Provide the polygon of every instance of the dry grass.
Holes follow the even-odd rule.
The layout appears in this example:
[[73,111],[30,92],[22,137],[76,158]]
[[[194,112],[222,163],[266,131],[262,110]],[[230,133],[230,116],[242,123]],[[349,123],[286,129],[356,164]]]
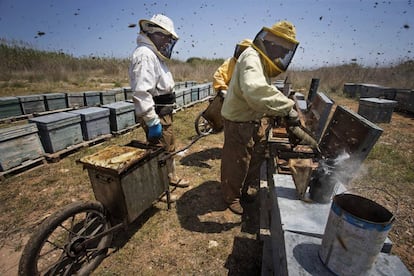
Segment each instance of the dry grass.
[[[10,96],[54,92],[98,90],[108,89],[118,87],[129,86],[128,72],[129,60],[125,59],[90,57],[76,58],[66,54],[62,53],[40,51],[31,48],[23,43],[19,43],[15,42],[11,43],[0,39],[0,80],[0,96]],[[214,60],[192,58],[185,62],[174,60],[167,61],[176,81],[186,81],[190,80],[202,83],[211,81],[211,77],[216,69],[224,61],[221,59],[212,59]]]
[[285,73],[295,89],[303,89],[308,92],[312,78],[316,78],[320,79],[319,90],[328,93],[341,93],[343,88],[344,83],[371,83],[389,87],[409,89],[413,89],[414,85],[414,61],[408,61],[397,65],[388,67],[364,67],[357,64],[348,64],[339,66],[323,67],[315,70],[289,71]]
[[[78,91],[110,89],[116,87],[129,86],[128,73],[128,67],[129,63],[127,59],[103,58],[89,57],[77,58],[61,53],[37,51],[22,43],[11,43],[0,39],[0,84],[0,96],[11,96],[52,92]],[[305,92],[309,89],[312,78],[320,78],[319,90],[328,93],[341,93],[344,83],[348,82],[365,83],[373,83],[389,87],[413,89],[414,85],[414,61],[407,61],[402,63],[385,67],[365,67],[354,63],[311,70],[290,70],[286,73],[279,75],[278,79],[288,79],[292,84],[294,89]],[[168,64],[176,81],[186,81],[190,80],[202,83],[212,81],[212,75],[223,61],[222,59],[208,59],[190,58],[185,62],[177,60],[170,60]]]

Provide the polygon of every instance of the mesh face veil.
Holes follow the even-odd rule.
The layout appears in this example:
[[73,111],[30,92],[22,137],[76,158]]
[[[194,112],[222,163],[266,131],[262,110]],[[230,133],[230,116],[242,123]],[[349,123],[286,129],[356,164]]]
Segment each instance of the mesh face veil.
[[178,40],[178,36],[175,30],[173,22],[170,18],[161,14],[154,15],[150,20],[143,19],[139,21],[140,29],[148,36],[155,46],[160,54],[165,58],[170,59],[172,52],[173,48]]
[[252,44],[252,40],[250,39],[245,39],[241,41],[236,45],[235,50],[233,56],[234,57],[237,59],[244,50]]
[[282,72],[286,71],[294,55],[298,45],[298,43],[287,39],[277,35],[272,32],[267,28],[263,28],[256,36],[253,43],[256,49],[258,49],[264,55]]
[[149,28],[146,32],[147,35],[154,44],[158,51],[165,57],[169,59],[171,58],[171,55],[174,47],[177,41],[177,39],[175,38],[169,33],[163,29],[158,27],[151,27],[153,28]]

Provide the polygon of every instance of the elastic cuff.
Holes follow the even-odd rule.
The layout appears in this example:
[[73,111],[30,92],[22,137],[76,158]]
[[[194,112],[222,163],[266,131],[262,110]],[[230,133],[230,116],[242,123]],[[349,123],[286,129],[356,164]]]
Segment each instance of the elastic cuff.
[[159,117],[155,111],[154,108],[152,108],[144,114],[143,113],[142,118],[145,122],[148,127],[150,127],[152,126],[160,123],[160,121]]
[[159,120],[158,116],[155,118],[153,118],[147,121],[145,121],[146,125],[149,127],[156,125],[160,123],[160,118]]

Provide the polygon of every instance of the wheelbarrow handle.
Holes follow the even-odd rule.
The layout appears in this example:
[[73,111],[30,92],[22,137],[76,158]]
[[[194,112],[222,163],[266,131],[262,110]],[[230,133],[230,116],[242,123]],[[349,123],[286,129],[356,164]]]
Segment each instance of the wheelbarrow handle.
[[180,149],[170,153],[166,153],[164,157],[161,159],[164,161],[171,158],[177,154],[183,151],[184,151],[189,148],[201,138],[206,136],[204,135],[199,135],[195,137],[189,144],[184,147]]

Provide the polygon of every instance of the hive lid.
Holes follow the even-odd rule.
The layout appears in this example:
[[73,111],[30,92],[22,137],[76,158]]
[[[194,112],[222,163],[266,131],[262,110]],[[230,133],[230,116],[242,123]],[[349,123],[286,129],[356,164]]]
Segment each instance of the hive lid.
[[70,113],[80,114],[83,121],[84,120],[91,120],[100,118],[104,117],[108,117],[110,112],[108,108],[92,107],[88,107],[90,108],[87,108],[75,110],[70,111]]
[[107,91],[110,91],[116,93],[123,93],[123,89],[121,88],[114,88]]
[[99,91],[87,91],[83,93],[85,94],[83,95],[88,96],[99,96],[101,92]]
[[108,96],[114,96],[116,92],[117,91],[111,90],[107,90],[105,91],[101,91],[100,93],[103,97]]
[[80,122],[81,118],[79,114],[77,114],[69,112],[58,112],[60,113],[56,113],[37,117],[33,118],[30,119],[29,122],[35,122],[40,130],[50,130],[61,127],[71,124],[75,124]]
[[14,103],[19,103],[19,99],[16,97],[11,96],[7,97],[0,97],[0,105],[4,105]]
[[360,98],[360,102],[370,103],[377,104],[387,104],[396,105],[397,103],[397,101],[390,100],[378,98]]
[[38,101],[43,101],[43,95],[27,95],[25,96],[18,96],[18,98],[19,98],[21,102],[25,102]]
[[7,128],[0,129],[0,142],[2,142],[27,135],[38,132],[38,130],[35,123],[29,123],[29,124],[21,125],[16,126]]
[[56,99],[65,98],[66,96],[66,94],[64,93],[46,93],[48,94],[43,94],[46,100],[47,99]]
[[74,97],[82,97],[84,96],[84,92],[69,92],[65,94],[69,95],[67,96]]
[[111,109],[110,110],[112,114],[113,113],[117,114],[126,112],[134,110],[135,108],[133,103],[131,103],[123,101],[118,101],[120,102],[116,102],[104,105],[102,107]]
[[134,164],[145,156],[147,152],[145,149],[126,146],[113,145],[107,147],[104,149],[91,155],[83,157],[79,161],[84,164],[94,167],[108,169],[113,170],[119,173]]

